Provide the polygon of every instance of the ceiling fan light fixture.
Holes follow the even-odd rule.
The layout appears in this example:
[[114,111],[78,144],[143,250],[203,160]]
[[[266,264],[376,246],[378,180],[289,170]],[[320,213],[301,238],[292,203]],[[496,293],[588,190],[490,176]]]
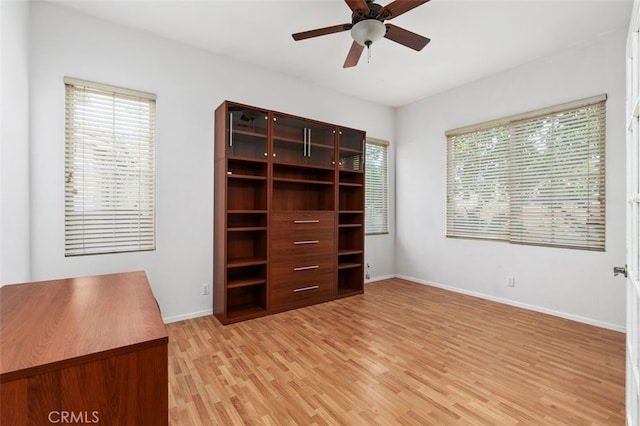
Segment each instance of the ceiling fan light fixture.
[[356,23],[351,30],[351,35],[354,41],[363,46],[368,46],[384,37],[386,33],[386,27],[383,22],[373,19],[366,19]]

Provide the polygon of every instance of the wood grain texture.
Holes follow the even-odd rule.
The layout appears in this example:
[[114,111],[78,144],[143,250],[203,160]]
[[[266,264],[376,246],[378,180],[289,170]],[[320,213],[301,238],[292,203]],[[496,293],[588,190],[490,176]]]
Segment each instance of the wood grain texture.
[[51,371],[83,359],[87,361],[101,357],[125,352],[136,346],[143,347],[167,342],[167,334],[144,272],[128,273],[66,279],[4,286],[0,288],[0,307],[2,314],[0,321],[0,337],[3,346],[0,368],[2,382],[45,371]]
[[169,324],[169,421],[174,425],[216,424],[467,424],[624,425],[624,334],[397,279],[368,284],[366,294],[222,327],[212,316]]
[[272,313],[326,301],[334,297],[335,289],[335,251],[335,211],[293,211],[291,212],[272,212],[271,217],[270,264],[269,308]]
[[2,355],[0,396],[0,425],[39,425],[53,423],[93,423],[127,425],[167,425],[168,400],[167,333],[144,272],[135,272],[7,286],[1,288],[2,306],[1,327]]
[[22,379],[1,384],[0,395],[0,425],[10,425],[14,419],[25,419],[28,417],[28,413],[27,388],[28,384],[26,379]]

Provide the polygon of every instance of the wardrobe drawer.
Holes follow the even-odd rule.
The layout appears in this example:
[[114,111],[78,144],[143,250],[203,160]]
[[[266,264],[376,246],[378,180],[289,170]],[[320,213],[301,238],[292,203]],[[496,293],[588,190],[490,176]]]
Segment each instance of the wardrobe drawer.
[[322,279],[312,279],[308,281],[286,281],[282,280],[270,290],[270,309],[277,310],[285,310],[319,302],[331,299],[333,295],[334,279],[332,271],[330,274]]
[[296,234],[305,235],[309,235],[309,233],[319,235],[327,233],[335,233],[335,213],[332,211],[294,211],[290,212],[273,212],[271,215],[271,239],[292,238],[297,238]]
[[326,256],[293,256],[286,258],[273,259],[270,266],[271,280],[273,286],[276,281],[286,280],[287,281],[294,281],[327,273],[332,273],[335,266],[335,258],[330,254]]
[[334,256],[335,245],[333,235],[327,236],[328,235],[320,236],[316,235],[298,239],[276,240],[271,240],[271,259],[276,262],[285,261],[301,258],[313,257],[317,258]]

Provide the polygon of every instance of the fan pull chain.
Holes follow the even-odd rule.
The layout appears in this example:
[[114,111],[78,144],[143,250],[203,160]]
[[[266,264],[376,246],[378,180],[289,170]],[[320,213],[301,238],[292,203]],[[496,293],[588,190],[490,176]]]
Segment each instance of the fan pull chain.
[[368,39],[365,43],[365,44],[367,48],[367,63],[370,63],[371,53],[370,49],[372,44],[373,43],[369,40]]

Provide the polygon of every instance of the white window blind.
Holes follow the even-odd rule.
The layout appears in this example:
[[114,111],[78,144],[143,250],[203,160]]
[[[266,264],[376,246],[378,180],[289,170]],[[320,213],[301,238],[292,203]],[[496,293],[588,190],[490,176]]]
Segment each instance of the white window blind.
[[365,202],[365,234],[379,234],[388,233],[388,143],[383,141],[367,139],[366,148]]
[[150,250],[155,249],[155,95],[94,83],[69,78],[65,78],[65,256]]
[[601,96],[463,129],[447,132],[447,236],[504,240],[514,243],[585,249],[603,251],[605,247],[605,164],[606,96]]

